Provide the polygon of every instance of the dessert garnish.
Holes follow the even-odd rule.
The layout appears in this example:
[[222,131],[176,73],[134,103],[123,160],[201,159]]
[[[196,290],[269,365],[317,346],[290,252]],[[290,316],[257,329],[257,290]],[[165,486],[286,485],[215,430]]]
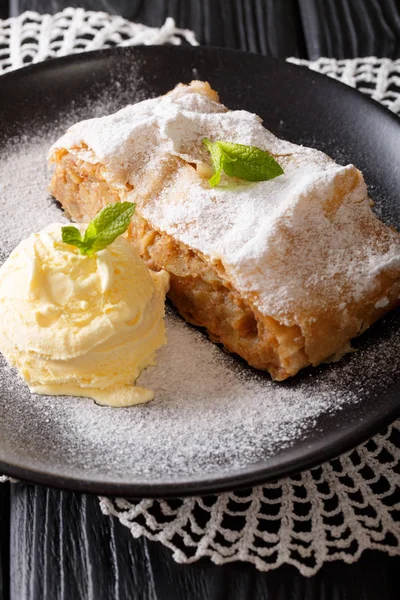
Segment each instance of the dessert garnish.
[[220,183],[222,171],[228,176],[248,181],[263,181],[272,179],[285,173],[282,168],[272,155],[258,147],[224,141],[219,141],[211,142],[208,138],[204,138],[203,143],[210,153],[213,166],[215,170],[214,174],[209,180],[210,186],[215,187]]
[[77,123],[50,149],[50,161],[55,167],[50,191],[76,222],[92,219],[98,207],[118,200],[135,202],[135,212],[128,238],[152,270],[166,269],[171,278],[169,297],[186,321],[206,329],[212,340],[222,344],[227,351],[238,354],[254,368],[267,370],[276,381],[289,378],[305,367],[336,358],[349,351],[351,341],[400,303],[400,233],[383,223],[373,211],[363,175],[354,165],[340,165],[320,151],[280,139],[263,126],[261,117],[245,110],[228,110],[207,82],[194,81],[189,85],[178,85],[166,95],[127,106],[114,114]]
[[53,224],[23,240],[0,268],[0,349],[11,365],[17,368],[32,392],[45,395],[89,396],[100,404],[127,406],[152,400],[154,392],[134,385],[142,370],[155,363],[156,352],[166,341],[164,318],[165,295],[169,284],[169,275],[164,271],[154,272],[149,270],[135,248],[120,234],[127,229],[134,207],[130,202],[107,205],[90,224],[65,227],[61,224]]
[[126,231],[129,225],[135,209],[135,204],[130,202],[121,202],[111,204],[103,208],[89,224],[83,236],[77,227],[73,226],[66,226],[62,227],[62,238],[63,242],[77,247],[82,255],[92,256],[95,253],[105,248]]

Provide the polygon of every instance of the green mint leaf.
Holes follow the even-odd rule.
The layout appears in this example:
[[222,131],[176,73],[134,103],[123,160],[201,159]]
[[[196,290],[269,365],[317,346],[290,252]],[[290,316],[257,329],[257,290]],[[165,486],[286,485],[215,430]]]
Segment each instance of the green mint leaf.
[[80,231],[76,227],[72,226],[66,226],[62,228],[62,241],[67,244],[77,246],[75,247],[82,248],[84,244]]
[[218,142],[214,143],[207,138],[203,138],[203,143],[209,151],[211,156],[212,163],[215,171],[214,175],[208,180],[212,188],[219,184],[221,177],[222,171],[225,170],[224,166],[230,162],[237,160],[235,158],[231,159],[224,151]]
[[[129,225],[135,209],[135,204],[128,202],[118,202],[105,206],[89,224],[85,232],[83,240],[77,228],[69,226],[62,228],[62,237],[65,242],[78,247],[81,253],[87,255],[91,256],[96,252],[105,248],[126,231]],[[70,230],[75,230],[79,235],[79,237],[74,233]],[[65,234],[65,230],[68,230]]]
[[215,173],[209,181],[210,185],[213,187],[219,183],[222,170],[229,176],[249,181],[263,181],[271,179],[283,174],[283,169],[269,153],[257,147],[221,141],[211,142],[208,138],[204,138],[203,143],[210,152],[211,158]]
[[283,174],[284,172],[282,168],[278,163],[269,153],[254,146],[249,146],[225,142],[219,142],[224,153],[229,156],[232,160],[224,165],[224,170],[229,176],[233,176],[250,181],[262,181],[271,179]]
[[222,165],[221,160],[222,154],[220,148],[217,143],[213,143],[207,138],[203,138],[203,144],[211,154],[211,158],[214,169],[217,171],[222,169]]
[[104,248],[113,242],[117,237],[125,232],[128,227],[135,209],[135,204],[128,202],[118,202],[105,206],[89,224],[85,232],[84,241],[92,252],[96,252]]
[[213,187],[217,186],[220,182],[222,171],[222,169],[218,169],[214,174],[208,181],[211,187]]

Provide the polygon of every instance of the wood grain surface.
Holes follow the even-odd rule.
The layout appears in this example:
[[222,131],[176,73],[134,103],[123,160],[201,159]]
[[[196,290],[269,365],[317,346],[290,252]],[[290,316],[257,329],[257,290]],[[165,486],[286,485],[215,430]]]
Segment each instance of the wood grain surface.
[[0,0],[0,19],[4,19],[8,17],[9,15],[9,7],[8,0]]
[[[399,598],[400,557],[390,558],[385,553],[367,552],[354,566],[338,562],[326,565],[314,578],[303,578],[294,568],[286,566],[269,573],[260,573],[248,564],[216,566],[207,561],[188,566],[179,565],[174,562],[169,551],[159,544],[133,539],[128,529],[115,520],[102,516],[96,497],[68,493],[25,484],[0,485],[0,600],[240,600],[394,600]],[[374,55],[395,58],[400,57],[400,2],[396,0],[83,0],[77,4],[66,0],[0,0],[0,17],[16,16],[27,9],[53,13],[67,6],[78,5],[90,10],[101,10],[158,27],[171,15],[179,26],[193,29],[201,43],[238,48],[275,57],[295,56],[314,59],[320,56],[347,57]]]
[[10,579],[9,574],[10,570],[9,553],[10,529],[10,495],[9,484],[0,484],[0,599],[2,600],[8,598],[9,594],[9,585]]
[[341,58],[350,58],[366,56],[374,56],[396,58],[400,57],[400,5],[398,0],[299,0],[299,4],[306,44],[307,57],[312,60],[322,56]]
[[116,599],[121,600],[301,600],[386,600],[398,598],[398,572],[400,568],[400,558],[390,558],[379,552],[368,552],[359,562],[351,566],[338,562],[326,565],[314,578],[303,578],[294,567],[285,566],[269,573],[260,573],[251,565],[237,563],[232,565],[216,566],[206,561],[191,565],[179,565],[172,560],[170,551],[159,544],[140,539],[134,540],[127,529],[114,519],[106,518],[101,514],[97,497],[66,493],[27,484],[11,485],[11,540],[10,555],[12,568],[11,599],[34,599],[65,600],[73,599],[104,600]]
[[160,26],[168,16],[173,17],[179,26],[193,29],[201,43],[220,46],[227,46],[277,57],[296,56],[313,60],[321,56],[340,58],[349,58],[372,55],[396,58],[400,56],[400,0],[195,0],[86,0],[77,3],[66,0],[10,0],[10,12],[13,17],[27,9],[53,13],[67,6],[83,6],[91,10],[102,10],[154,26]]
[[88,0],[76,3],[65,0],[11,0],[11,14],[16,15],[28,9],[53,13],[67,6],[82,6],[91,10],[103,10],[110,13],[119,14],[129,19],[144,23],[151,26],[161,26],[168,16],[173,17],[179,27],[189,28],[194,30],[199,41],[204,44],[218,46],[227,46],[253,52],[259,52],[272,56],[304,56],[305,46],[300,23],[300,15],[297,0],[138,0]]

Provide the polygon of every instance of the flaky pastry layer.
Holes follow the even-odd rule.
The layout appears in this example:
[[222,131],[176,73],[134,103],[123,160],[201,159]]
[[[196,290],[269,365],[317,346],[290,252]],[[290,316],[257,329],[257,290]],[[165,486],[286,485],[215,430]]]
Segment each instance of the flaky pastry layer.
[[[56,164],[51,184],[51,193],[62,205],[68,216],[76,222],[87,221],[108,203],[126,200],[136,201],[136,212],[127,236],[137,248],[149,267],[156,270],[165,269],[171,276],[170,298],[184,318],[191,323],[206,328],[212,340],[222,343],[228,351],[239,355],[255,368],[267,370],[275,380],[283,380],[297,373],[301,368],[340,356],[348,349],[350,340],[364,331],[378,318],[399,304],[400,280],[399,266],[382,268],[373,286],[359,297],[346,302],[346,316],[335,300],[323,297],[317,309],[318,299],[309,304],[313,307],[307,310],[307,289],[303,290],[302,310],[292,316],[289,309],[284,319],[261,310],[258,293],[239,289],[229,264],[225,264],[223,259],[208,256],[170,232],[166,231],[149,218],[148,204],[159,199],[166,207],[189,201],[191,190],[208,175],[207,166],[200,161],[192,162],[180,156],[165,155],[153,177],[141,177],[140,168],[130,180],[110,177],[110,167],[102,161],[88,161],[73,149],[60,147],[54,150],[51,160]],[[336,213],[363,184],[360,172],[352,167],[337,173],[330,180],[329,197],[323,207],[334,223]],[[376,244],[385,251],[392,242],[393,232],[368,211],[360,227],[366,243]],[[208,85],[195,82],[196,92],[217,103],[218,98]],[[281,163],[289,165],[298,158],[289,156],[281,158]],[[91,148],[81,145],[80,150],[91,152]],[[321,161],[331,163],[330,159],[322,155]],[[296,261],[296,247],[290,249]]]

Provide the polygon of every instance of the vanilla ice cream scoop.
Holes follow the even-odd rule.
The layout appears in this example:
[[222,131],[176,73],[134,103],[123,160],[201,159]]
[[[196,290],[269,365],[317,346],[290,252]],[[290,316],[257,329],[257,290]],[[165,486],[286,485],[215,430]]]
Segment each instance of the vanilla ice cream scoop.
[[[155,364],[156,350],[166,342],[164,315],[165,297],[170,279],[166,272],[155,273],[148,269],[137,252],[125,238],[119,237],[106,248],[91,256],[80,254],[78,248],[62,242],[61,224],[53,224],[21,242],[0,269],[0,349],[12,366],[17,367],[32,392],[40,394],[86,396],[93,398],[99,403],[117,406],[127,406],[151,400],[155,394],[150,390],[133,386],[143,368]],[[82,234],[86,226],[78,225]]]

